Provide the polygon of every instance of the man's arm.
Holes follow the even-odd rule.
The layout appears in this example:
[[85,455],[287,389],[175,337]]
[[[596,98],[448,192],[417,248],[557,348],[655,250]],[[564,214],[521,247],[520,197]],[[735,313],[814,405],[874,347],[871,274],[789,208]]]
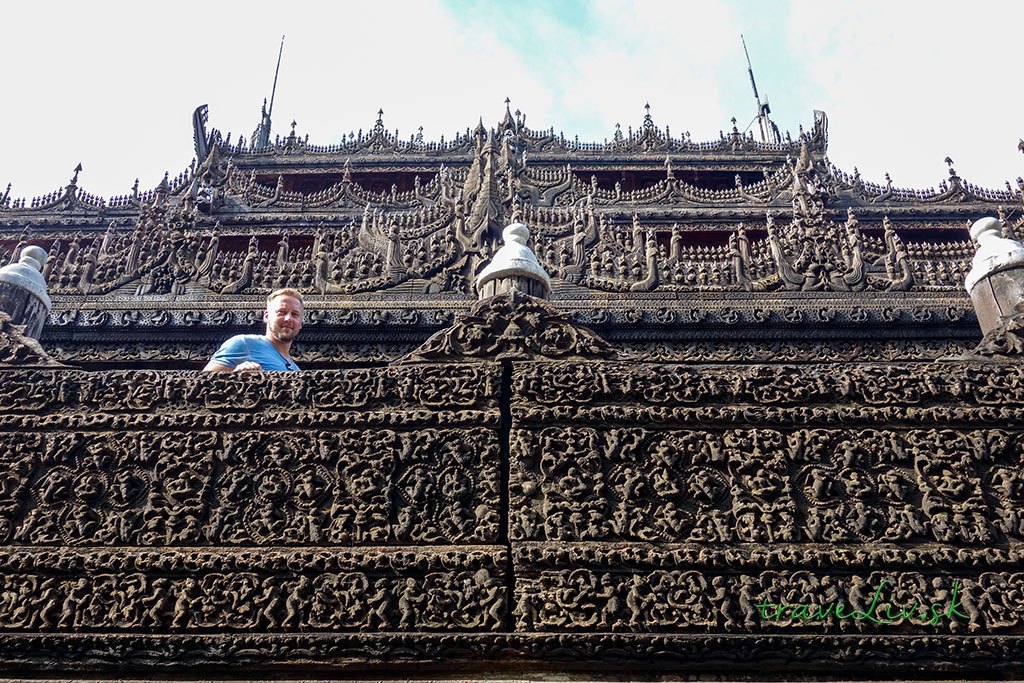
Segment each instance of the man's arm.
[[215,353],[204,369],[204,371],[217,372],[258,371],[263,369],[260,364],[251,360],[252,357],[244,336],[237,335],[225,341]]
[[220,364],[212,359],[203,369],[204,371],[215,372],[233,372],[260,371],[264,368],[254,361],[245,361],[233,367],[228,365]]

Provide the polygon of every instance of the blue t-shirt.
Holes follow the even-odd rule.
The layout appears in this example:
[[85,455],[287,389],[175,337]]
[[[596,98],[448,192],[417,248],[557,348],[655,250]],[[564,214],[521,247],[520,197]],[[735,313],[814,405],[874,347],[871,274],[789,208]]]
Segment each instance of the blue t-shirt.
[[287,360],[272,344],[264,335],[243,334],[234,336],[225,341],[211,358],[213,362],[234,368],[242,362],[251,361],[258,363],[265,371],[298,371],[299,367],[292,361]]

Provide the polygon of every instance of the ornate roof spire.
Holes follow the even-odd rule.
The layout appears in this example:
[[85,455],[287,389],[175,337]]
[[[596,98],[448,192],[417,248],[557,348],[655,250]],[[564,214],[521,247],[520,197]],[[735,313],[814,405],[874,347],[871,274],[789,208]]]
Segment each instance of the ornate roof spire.
[[517,122],[513,117],[510,108],[511,99],[507,97],[505,98],[506,111],[500,125],[503,130],[510,130],[517,133]]

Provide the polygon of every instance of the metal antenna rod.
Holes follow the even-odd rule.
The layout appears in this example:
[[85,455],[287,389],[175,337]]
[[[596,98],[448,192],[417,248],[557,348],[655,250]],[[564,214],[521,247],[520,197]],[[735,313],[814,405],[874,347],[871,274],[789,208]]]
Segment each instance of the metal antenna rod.
[[748,71],[754,95],[758,105],[758,110],[760,113],[760,102],[755,80],[749,55],[744,37],[741,33],[741,40],[748,65]]
[[[285,37],[283,34],[282,37],[279,52],[272,89],[272,96],[271,94],[269,109],[267,113],[268,117],[272,114],[274,99],[276,92],[276,87],[281,60],[283,52],[283,46]],[[753,77],[751,73],[751,78]]]
[[768,130],[765,123],[766,114],[765,110],[760,101],[749,55],[744,37],[741,33],[741,40],[748,65],[748,73],[757,105],[757,116],[762,143],[768,141]]

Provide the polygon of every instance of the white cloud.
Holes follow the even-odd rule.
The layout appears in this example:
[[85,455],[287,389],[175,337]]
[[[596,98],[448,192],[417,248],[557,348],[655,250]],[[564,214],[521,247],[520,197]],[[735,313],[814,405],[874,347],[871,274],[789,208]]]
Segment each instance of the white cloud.
[[1024,23],[1024,8],[1020,4],[976,2],[970,4],[941,2],[927,4],[885,2],[823,3],[812,0],[794,0],[788,34],[790,49],[805,54],[810,91],[819,93],[821,104],[831,116],[830,157],[847,171],[857,164],[863,176],[879,181],[888,170],[896,185],[918,187],[934,186],[947,175],[943,159],[950,155],[961,178],[990,187],[1002,187],[1003,181],[1024,173],[1024,163],[1016,144],[1023,132],[1019,114],[1024,108],[1024,90],[1013,83],[1012,65],[1019,61],[1017,32]]

